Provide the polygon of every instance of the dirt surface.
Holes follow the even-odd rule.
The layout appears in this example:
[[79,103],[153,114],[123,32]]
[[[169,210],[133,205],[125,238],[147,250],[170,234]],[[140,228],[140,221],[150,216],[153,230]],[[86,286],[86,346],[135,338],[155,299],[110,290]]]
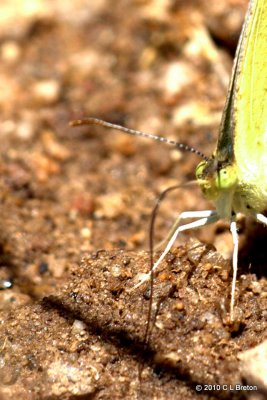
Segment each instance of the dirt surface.
[[[209,155],[213,151],[230,74],[233,55],[246,7],[246,0],[230,0],[210,3],[204,0],[172,1],[112,0],[40,1],[5,0],[1,6],[0,25],[0,107],[1,111],[0,190],[0,399],[18,398],[27,400],[60,399],[265,399],[264,391],[234,390],[236,383],[246,384],[239,366],[238,355],[266,340],[267,288],[264,245],[267,235],[251,221],[240,220],[240,263],[236,299],[236,323],[229,323],[229,303],[232,270],[227,257],[231,256],[232,246],[227,224],[222,222],[194,233],[185,233],[160,268],[154,283],[152,316],[154,323],[147,346],[143,343],[150,296],[149,287],[133,288],[141,274],[149,270],[148,227],[156,196],[165,188],[192,180],[198,160],[196,156],[181,153],[171,147],[95,127],[73,129],[67,125],[70,120],[90,115],[130,127],[158,134],[188,143]],[[184,187],[169,196],[161,205],[155,231],[156,241],[162,240],[180,211],[210,208],[196,187]],[[196,385],[203,385],[199,393]]]

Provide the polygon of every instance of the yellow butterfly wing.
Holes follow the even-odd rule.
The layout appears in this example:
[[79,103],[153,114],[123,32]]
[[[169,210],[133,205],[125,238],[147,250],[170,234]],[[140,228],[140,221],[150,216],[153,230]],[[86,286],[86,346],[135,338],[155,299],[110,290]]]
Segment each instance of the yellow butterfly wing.
[[231,219],[233,213],[241,212],[247,214],[261,212],[267,207],[267,0],[251,0],[240,38],[235,59],[231,81],[221,124],[216,151],[211,159],[200,163],[197,169],[197,177],[204,194],[215,201],[218,214],[223,218]]
[[254,0],[251,4],[243,33],[243,37],[241,41],[240,54],[237,66],[236,77],[234,85],[234,97],[232,114],[234,129],[234,153],[239,185],[238,196],[243,198],[239,199],[241,203],[241,211],[245,212],[242,207],[245,203],[247,209],[252,209],[257,212],[262,212],[267,206],[267,0]]

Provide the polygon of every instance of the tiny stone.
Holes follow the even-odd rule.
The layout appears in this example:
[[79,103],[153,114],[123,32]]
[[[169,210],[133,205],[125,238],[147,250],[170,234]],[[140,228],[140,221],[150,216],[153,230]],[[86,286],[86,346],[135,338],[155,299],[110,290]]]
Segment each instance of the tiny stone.
[[32,138],[34,133],[33,123],[26,121],[22,121],[18,123],[16,127],[16,133],[17,137],[23,140],[27,140]]
[[82,228],[80,234],[81,232],[81,236],[85,239],[90,239],[92,235],[92,233],[90,229],[86,227],[84,228]]
[[120,277],[121,275],[121,270],[120,266],[116,265],[115,265],[111,267],[111,272],[114,277]]
[[260,283],[256,281],[252,281],[254,282],[251,282],[250,287],[253,293],[256,294],[260,294],[262,290]]
[[47,104],[52,104],[56,102],[59,98],[60,92],[60,86],[58,82],[54,80],[45,80],[37,82],[33,85],[33,93],[36,99],[42,103]]
[[238,357],[241,361],[241,371],[242,375],[250,385],[256,385],[266,392],[267,392],[267,340],[255,347],[245,351],[239,353]]
[[84,331],[86,330],[86,324],[83,322],[79,320],[75,320],[73,323],[72,328],[72,332],[75,333],[79,333],[79,334]]
[[2,60],[10,64],[15,62],[19,59],[21,52],[20,48],[16,42],[12,41],[6,41],[8,42],[4,42],[1,47],[1,56]]
[[180,301],[179,301],[175,303],[173,308],[174,308],[179,311],[182,311],[184,308],[184,303]]
[[164,85],[165,93],[166,98],[179,94],[183,91],[185,87],[193,83],[196,79],[196,73],[194,72],[190,63],[180,62],[172,62],[169,66],[165,73],[164,81]]

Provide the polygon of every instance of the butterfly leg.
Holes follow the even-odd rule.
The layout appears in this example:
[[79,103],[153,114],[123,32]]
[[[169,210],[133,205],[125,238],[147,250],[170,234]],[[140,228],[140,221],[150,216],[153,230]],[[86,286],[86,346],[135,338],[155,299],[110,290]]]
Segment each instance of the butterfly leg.
[[206,210],[204,211],[190,211],[181,213],[178,217],[173,224],[166,237],[155,246],[155,251],[159,250],[163,245],[167,245],[174,233],[177,229],[182,219],[199,218],[209,217],[217,212],[214,211]]
[[156,251],[160,250],[163,246],[167,244],[171,238],[178,227],[180,223],[181,219],[181,215],[178,215],[180,216],[176,219],[171,228],[167,234],[167,236],[157,244],[155,245],[154,250]]
[[231,292],[230,313],[230,320],[233,321],[234,319],[234,307],[235,297],[236,281],[237,277],[238,261],[238,237],[237,226],[235,218],[233,218],[230,224],[230,230],[232,235],[233,243],[233,257],[232,261],[233,269],[233,275]]
[[191,218],[202,218],[200,219],[177,227],[177,220],[175,223],[176,228],[169,240],[163,252],[152,268],[148,273],[143,275],[143,277],[139,281],[134,287],[134,289],[137,288],[150,279],[151,273],[155,271],[170,250],[174,243],[179,233],[191,229],[195,229],[199,227],[204,226],[216,222],[219,218],[218,214],[214,211],[207,210],[207,211],[184,212],[179,216],[178,220],[186,219]]

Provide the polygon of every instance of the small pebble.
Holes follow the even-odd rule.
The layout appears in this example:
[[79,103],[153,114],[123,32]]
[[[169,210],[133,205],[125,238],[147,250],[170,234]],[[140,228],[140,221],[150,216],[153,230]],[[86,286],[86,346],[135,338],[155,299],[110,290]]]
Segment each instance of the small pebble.
[[47,130],[42,133],[42,141],[44,145],[45,149],[49,156],[51,156],[56,159],[62,161],[67,160],[70,156],[70,151],[63,144],[59,143],[57,139],[55,134],[51,131]]
[[184,309],[184,303],[180,301],[178,301],[174,304],[173,308],[179,311],[185,310]]
[[86,324],[80,320],[75,320],[73,323],[72,328],[72,332],[75,333],[82,334],[80,333],[86,330]]
[[0,290],[3,290],[11,288],[13,286],[13,282],[12,279],[1,279],[0,282]]
[[19,59],[21,54],[21,50],[17,43],[14,41],[7,41],[3,43],[0,49],[0,51],[1,57],[3,61],[9,64],[15,63]]
[[38,101],[43,104],[48,104],[46,105],[52,104],[59,100],[60,93],[60,89],[61,89],[59,84],[60,83],[55,80],[45,80],[37,82],[33,85],[33,94],[37,101]]
[[242,375],[248,383],[250,385],[256,385],[267,394],[267,340],[261,343],[257,346],[248,350],[242,352],[238,354],[238,357],[241,361],[241,371]]
[[92,235],[92,231],[89,228],[85,227],[83,228],[82,228],[80,232],[81,236],[85,239],[90,239]]
[[194,71],[189,63],[183,62],[172,62],[168,67],[165,73],[163,85],[165,91],[166,101],[169,100],[172,96],[176,96],[184,91],[185,87],[193,84],[197,80],[197,75]]
[[183,126],[186,124],[191,124],[194,126],[212,125],[216,123],[220,120],[221,113],[214,113],[210,108],[207,103],[199,101],[193,100],[195,101],[190,101],[185,104],[178,107],[174,110],[172,118],[173,123],[176,127]]
[[262,290],[261,284],[259,282],[255,281],[254,281],[252,282],[251,282],[250,286],[249,286],[253,293],[256,294],[260,294]]
[[20,139],[24,140],[28,140],[32,138],[34,134],[34,128],[33,124],[29,121],[20,121],[16,126],[16,136]]
[[120,216],[124,207],[124,199],[121,193],[110,193],[107,195],[103,195],[98,197],[98,208],[95,213],[95,215],[99,218],[114,218]]

